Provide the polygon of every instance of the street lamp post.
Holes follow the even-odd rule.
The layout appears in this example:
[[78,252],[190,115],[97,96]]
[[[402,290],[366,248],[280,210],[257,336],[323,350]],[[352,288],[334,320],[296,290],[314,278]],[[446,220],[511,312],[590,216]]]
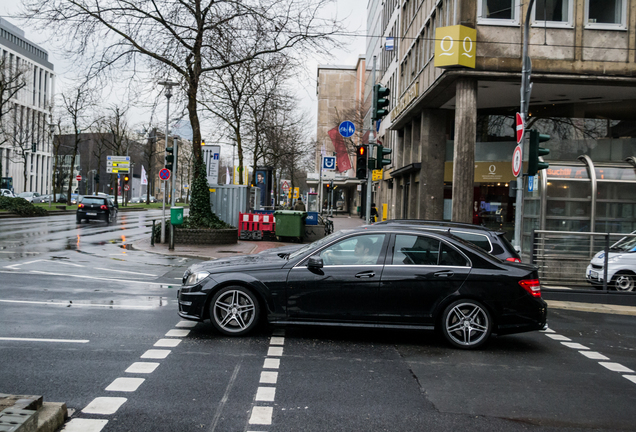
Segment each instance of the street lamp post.
[[[165,87],[165,94],[167,101],[166,119],[165,144],[165,148],[169,147],[168,146],[169,126],[169,117],[170,99],[172,96],[172,87],[179,84],[170,80],[165,81],[160,81],[158,84]],[[163,202],[162,207],[161,230],[161,235],[160,242],[165,244],[165,215],[166,193],[166,183],[167,182],[163,181]]]

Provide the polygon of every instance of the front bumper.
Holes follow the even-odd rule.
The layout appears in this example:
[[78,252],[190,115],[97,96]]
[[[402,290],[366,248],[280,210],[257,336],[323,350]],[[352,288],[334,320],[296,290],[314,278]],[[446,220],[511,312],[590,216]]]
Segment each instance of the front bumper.
[[177,291],[178,311],[179,316],[185,319],[199,321],[206,319],[206,312],[205,308],[207,296],[207,293],[199,291],[190,291],[197,286],[193,287],[183,287]]

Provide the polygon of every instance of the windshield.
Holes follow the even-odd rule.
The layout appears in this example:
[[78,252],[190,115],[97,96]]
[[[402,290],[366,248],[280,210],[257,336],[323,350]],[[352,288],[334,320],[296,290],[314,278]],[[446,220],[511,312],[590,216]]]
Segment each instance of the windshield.
[[[611,250],[616,251],[632,252],[636,252],[636,236],[631,237],[625,237],[616,243],[611,247]],[[636,231],[632,233],[632,234],[636,234]]]
[[349,231],[338,231],[327,236],[312,243],[308,244],[296,251],[290,254],[288,258],[293,259],[302,255],[310,250],[319,248],[334,239],[341,236],[345,232]]

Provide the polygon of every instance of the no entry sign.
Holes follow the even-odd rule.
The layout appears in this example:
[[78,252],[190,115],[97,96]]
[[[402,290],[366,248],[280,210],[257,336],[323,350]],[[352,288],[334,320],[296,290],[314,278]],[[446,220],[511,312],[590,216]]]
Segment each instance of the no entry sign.
[[523,120],[520,113],[516,113],[516,132],[517,136],[516,136],[518,145],[522,140],[524,135],[525,127]]
[[163,180],[167,180],[170,179],[171,175],[171,171],[165,168],[163,169],[161,169],[159,173],[159,177]]

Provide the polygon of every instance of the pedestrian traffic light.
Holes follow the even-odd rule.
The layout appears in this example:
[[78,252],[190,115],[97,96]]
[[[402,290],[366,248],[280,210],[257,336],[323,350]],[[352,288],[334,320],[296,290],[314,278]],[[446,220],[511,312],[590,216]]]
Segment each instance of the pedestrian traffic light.
[[367,179],[367,146],[358,146],[356,149],[356,177],[359,179]]
[[550,140],[550,135],[542,134],[535,130],[530,130],[530,139],[528,163],[528,176],[535,176],[539,170],[547,169],[549,167],[549,163],[545,162],[539,160],[539,157],[550,154],[550,150],[545,148],[539,147],[540,143]]
[[375,161],[376,165],[375,169],[383,169],[383,167],[392,163],[391,157],[392,149],[383,147],[382,145],[376,145],[376,159]]
[[380,120],[384,117],[389,113],[388,106],[390,102],[388,98],[390,94],[390,89],[384,87],[380,84],[375,84],[373,88],[372,122]]
[[165,164],[165,168],[171,171],[173,171],[174,156],[174,148],[172,147],[166,147]]
[[94,178],[94,182],[97,183],[99,183],[100,179],[99,174],[95,174]]

